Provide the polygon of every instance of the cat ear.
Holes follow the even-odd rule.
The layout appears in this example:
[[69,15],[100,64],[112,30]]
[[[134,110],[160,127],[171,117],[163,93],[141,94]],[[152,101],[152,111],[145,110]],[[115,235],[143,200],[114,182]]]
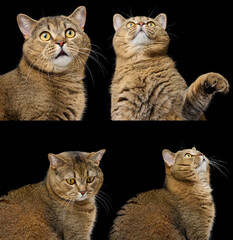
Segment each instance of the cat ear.
[[37,22],[37,21],[31,18],[24,14],[21,14],[17,15],[17,22],[20,30],[23,34],[25,39],[27,39],[31,36],[31,32],[32,28]]
[[65,161],[61,158],[57,156],[54,154],[50,154],[52,153],[48,154],[49,162],[50,160],[50,165],[53,169],[57,169],[59,167],[63,166],[65,163]]
[[167,25],[167,18],[166,14],[162,13],[158,15],[155,19],[155,21],[157,21],[163,29],[166,29]]
[[81,6],[79,7],[75,10],[74,11],[69,17],[72,18],[76,19],[79,23],[79,25],[83,30],[85,25],[86,19],[86,8],[83,6]]
[[91,156],[91,160],[95,162],[94,163],[98,166],[99,166],[101,160],[106,150],[104,149],[103,149],[99,151],[92,154],[94,155]]
[[169,167],[173,166],[175,163],[175,154],[170,151],[166,149],[164,149],[162,153],[163,157],[163,158],[165,162],[168,166]]
[[125,20],[125,18],[119,14],[115,14],[113,18],[113,25],[116,32],[122,25]]

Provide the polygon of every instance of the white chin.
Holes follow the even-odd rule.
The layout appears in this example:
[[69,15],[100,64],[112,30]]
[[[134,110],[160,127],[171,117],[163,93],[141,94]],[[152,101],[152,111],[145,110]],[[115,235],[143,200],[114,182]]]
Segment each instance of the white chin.
[[137,35],[132,41],[133,44],[136,45],[143,45],[147,44],[151,41],[146,35],[143,31],[140,31]]
[[57,68],[58,67],[62,68],[67,66],[71,63],[72,59],[71,57],[67,56],[59,56],[58,58],[53,60],[53,66],[54,64]]

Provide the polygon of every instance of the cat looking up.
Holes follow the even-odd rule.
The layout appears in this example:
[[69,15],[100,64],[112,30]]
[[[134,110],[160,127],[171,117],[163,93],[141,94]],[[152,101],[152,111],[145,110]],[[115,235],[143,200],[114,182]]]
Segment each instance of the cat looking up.
[[23,14],[18,14],[17,19],[18,25],[25,39],[23,47],[23,55],[18,67],[12,71],[0,76],[0,120],[81,120],[85,107],[85,92],[83,80],[85,76],[85,65],[91,50],[91,43],[89,38],[84,31],[84,27],[86,19],[86,7],[80,6],[69,16],[44,17],[37,21]]
[[84,152],[65,152],[58,154],[49,154],[50,166],[45,180],[37,184],[31,184],[10,192],[7,196],[0,197],[0,239],[9,240],[19,239],[50,240],[89,240],[94,224],[96,216],[96,210],[95,197],[103,183],[103,174],[99,166],[100,161],[106,150],[101,150],[97,152],[88,153]]
[[131,199],[123,207],[121,211],[119,211],[118,216],[115,220],[110,235],[110,240],[118,240],[122,239],[133,240],[139,240],[143,239],[150,240],[168,240],[192,240],[196,239],[203,240],[208,240],[211,232],[215,215],[215,208],[211,193],[209,170],[209,160],[200,152],[194,148],[183,150],[173,153],[168,150],[163,150],[163,157],[165,162],[166,176],[164,188],[158,190],[154,190],[139,194],[138,196]]
[[229,85],[226,79],[218,73],[209,73],[202,75],[192,84],[188,87],[185,81],[176,69],[175,64],[171,58],[167,56],[167,52],[170,40],[166,31],[167,19],[166,14],[159,14],[155,19],[146,17],[133,17],[126,19],[119,14],[115,14],[113,19],[114,27],[116,31],[113,40],[113,44],[116,55],[116,66],[111,87],[111,114],[112,120],[196,120],[205,119],[203,114],[215,92],[227,93],[229,90]]

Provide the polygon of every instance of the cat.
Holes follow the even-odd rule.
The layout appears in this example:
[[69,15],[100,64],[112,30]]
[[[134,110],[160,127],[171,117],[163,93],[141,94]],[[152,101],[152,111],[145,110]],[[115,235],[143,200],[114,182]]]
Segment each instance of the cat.
[[173,61],[167,54],[170,40],[166,31],[167,19],[166,15],[161,12],[155,19],[143,16],[133,17],[126,19],[119,14],[115,14],[113,18],[115,33],[113,40],[113,44],[116,56],[116,65],[111,87],[111,116],[112,120],[205,120],[204,112],[215,92],[227,93],[229,89],[228,81],[220,74],[211,72],[200,76],[188,87],[185,81],[178,72]]
[[84,152],[65,152],[58,154],[49,154],[50,166],[45,180],[37,184],[28,185],[12,191],[6,196],[0,197],[0,239],[9,240],[27,239],[42,240],[89,240],[96,217],[96,210],[95,197],[103,183],[103,174],[99,166],[100,161],[105,151],[106,150],[99,150],[101,151],[88,153]]
[[86,19],[86,7],[80,6],[69,16],[44,17],[37,21],[24,14],[18,14],[17,19],[18,25],[25,39],[23,47],[23,55],[18,67],[14,70],[0,76],[0,120],[81,120],[86,106],[86,96],[83,80],[85,76],[85,65],[91,50],[91,43],[89,38],[84,31],[84,27]]
[[174,153],[168,150],[163,150],[163,157],[165,162],[166,176],[164,188],[157,190],[152,190],[141,194],[129,200],[118,213],[118,217],[115,220],[110,233],[110,240],[118,240],[122,239],[127,240],[138,240],[145,239],[150,240],[154,239],[159,240],[163,240],[167,239],[174,240],[195,240],[193,239],[205,240],[209,239],[215,216],[215,206],[211,194],[209,167],[209,160],[204,154],[194,148],[182,150]]

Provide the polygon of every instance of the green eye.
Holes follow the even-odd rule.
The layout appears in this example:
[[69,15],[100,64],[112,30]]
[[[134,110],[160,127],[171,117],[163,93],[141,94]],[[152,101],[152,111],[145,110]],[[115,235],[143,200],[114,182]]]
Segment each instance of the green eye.
[[156,25],[152,22],[148,22],[147,25],[150,27],[154,27]]
[[193,156],[189,153],[187,153],[186,155],[185,153],[185,158],[191,158]]
[[40,36],[41,40],[43,41],[47,41],[51,39],[51,34],[48,32],[42,32]]
[[66,30],[65,34],[67,38],[72,38],[76,35],[74,30],[73,29],[70,29]]
[[76,182],[77,181],[73,178],[68,178],[70,179],[66,179],[66,182],[70,185],[74,185]]
[[87,182],[88,183],[92,183],[94,181],[95,177],[89,176],[89,178],[88,176],[86,180]]
[[127,28],[130,28],[134,26],[136,24],[132,22],[130,22],[127,24]]

